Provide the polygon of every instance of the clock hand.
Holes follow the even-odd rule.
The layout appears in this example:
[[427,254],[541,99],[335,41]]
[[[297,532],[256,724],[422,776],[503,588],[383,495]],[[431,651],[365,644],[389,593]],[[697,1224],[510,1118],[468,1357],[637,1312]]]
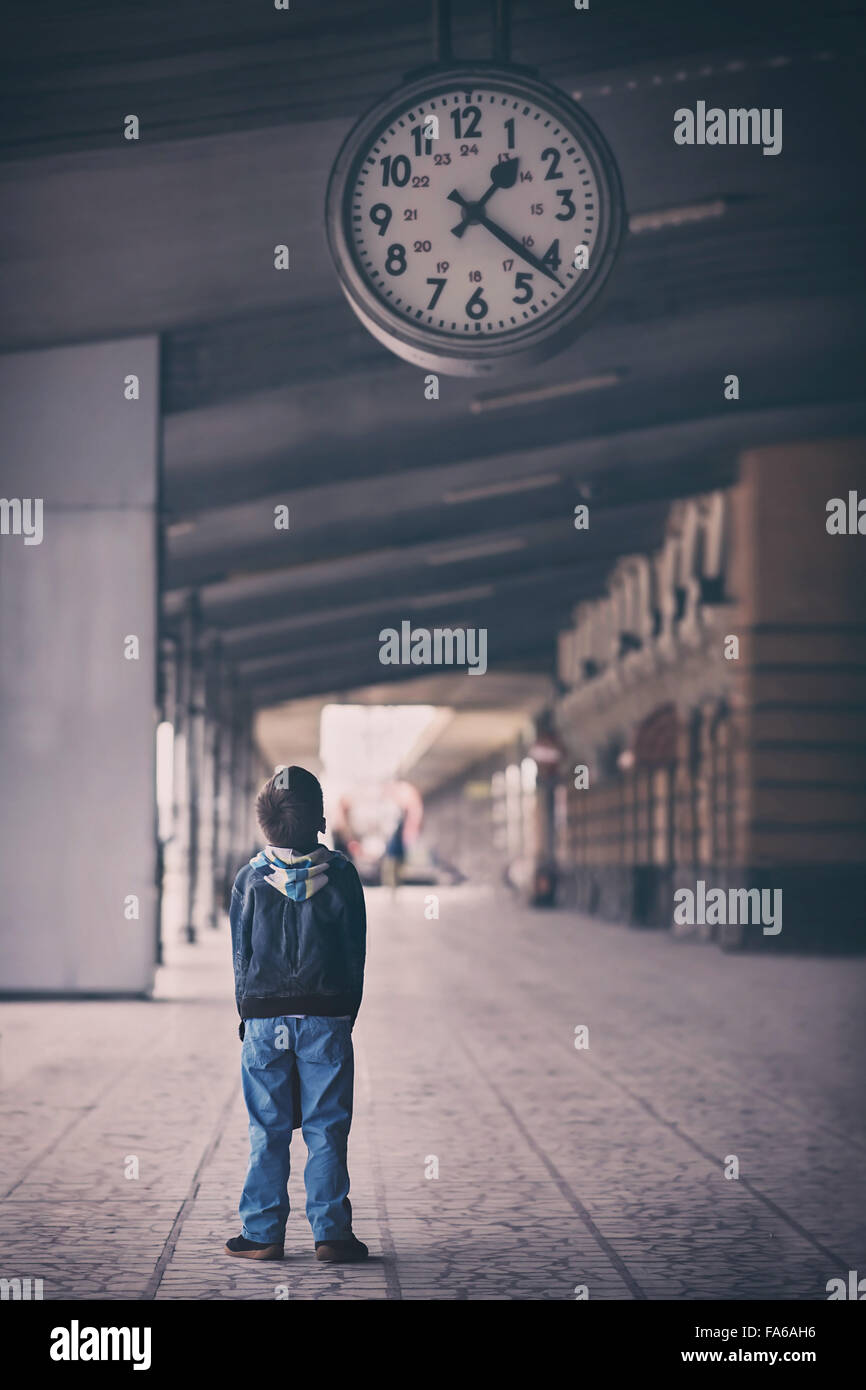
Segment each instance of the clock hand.
[[477,220],[483,226],[502,243],[529,264],[537,271],[555,282],[560,288],[564,288],[563,284],[554,273],[546,265],[518,240],[489,219],[486,215],[482,214]]
[[519,162],[516,156],[497,163],[490,170],[491,185],[477,203],[477,208],[482,209],[495,191],[500,188],[505,189],[512,187],[516,183]]
[[455,190],[448,196],[451,201],[458,202],[461,206],[470,210],[467,218],[452,230],[455,236],[462,237],[468,225],[478,220],[492,194],[500,188],[511,188],[516,181],[518,169],[518,158],[516,157],[502,161],[493,166],[490,171],[491,185],[478,201],[471,202],[466,200]]
[[[463,208],[468,208],[472,205],[456,190],[452,190],[448,197],[449,200],[455,202]],[[463,236],[472,219],[468,218],[463,220],[456,226],[451,229],[453,235],[459,238]]]
[[448,196],[449,200],[457,202],[462,207],[472,209],[471,216],[457,227],[451,229],[454,235],[461,236],[471,221],[484,226],[510,249],[541,273],[552,279],[563,289],[562,282],[537,258],[519,242],[503,229],[493,222],[482,212],[477,211],[478,204],[472,205],[455,190]]

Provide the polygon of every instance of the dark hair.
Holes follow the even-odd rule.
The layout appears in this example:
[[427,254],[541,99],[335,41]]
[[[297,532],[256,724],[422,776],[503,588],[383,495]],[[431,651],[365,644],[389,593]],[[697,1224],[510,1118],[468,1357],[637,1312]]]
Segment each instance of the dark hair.
[[293,766],[280,769],[263,787],[257,796],[256,809],[258,822],[267,843],[284,848],[306,849],[316,843],[323,818],[323,801],[321,785],[315,776],[301,767]]

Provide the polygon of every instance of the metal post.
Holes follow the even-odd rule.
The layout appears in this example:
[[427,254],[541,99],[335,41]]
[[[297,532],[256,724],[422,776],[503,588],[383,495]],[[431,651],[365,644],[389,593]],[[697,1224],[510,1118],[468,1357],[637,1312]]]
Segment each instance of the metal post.
[[230,753],[231,733],[227,662],[221,643],[214,651],[214,684],[210,714],[213,725],[213,849],[212,864],[213,886],[212,927],[218,927],[225,906],[225,882],[230,841],[229,807],[230,803]]
[[433,45],[434,61],[443,63],[451,61],[453,55],[451,29],[451,0],[433,0],[432,12],[433,24]]
[[204,691],[204,733],[205,755],[204,772],[207,779],[206,795],[203,799],[203,806],[207,814],[207,826],[204,833],[207,853],[202,919],[213,929],[219,925],[218,886],[220,764],[220,718],[219,695],[221,680],[221,651],[219,639],[212,633],[205,654]]
[[186,781],[187,860],[186,871],[186,911],[183,931],[187,941],[192,942],[196,940],[195,916],[199,850],[199,799],[200,779],[198,690],[200,671],[198,598],[194,593],[189,600],[184,622],[182,657],[184,684],[187,776]]
[[494,0],[493,58],[495,62],[509,63],[511,59],[511,0]]

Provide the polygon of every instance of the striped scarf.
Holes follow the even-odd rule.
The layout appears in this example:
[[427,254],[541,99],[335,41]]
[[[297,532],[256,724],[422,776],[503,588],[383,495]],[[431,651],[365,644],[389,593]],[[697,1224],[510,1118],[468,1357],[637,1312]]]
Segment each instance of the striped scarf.
[[264,850],[249,860],[251,866],[259,868],[270,866],[272,871],[264,879],[289,899],[303,902],[325,886],[328,881],[327,872],[329,861],[336,856],[327,847],[321,846],[309,854],[296,855],[291,849],[281,849],[267,844]]

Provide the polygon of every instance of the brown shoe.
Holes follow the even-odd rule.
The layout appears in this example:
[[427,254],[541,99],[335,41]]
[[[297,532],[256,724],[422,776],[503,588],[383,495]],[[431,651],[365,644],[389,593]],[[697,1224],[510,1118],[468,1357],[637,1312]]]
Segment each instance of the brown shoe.
[[282,1243],[262,1244],[250,1241],[241,1236],[228,1239],[224,1248],[225,1253],[237,1257],[263,1261],[270,1260],[282,1260],[284,1256],[284,1247]]
[[320,1242],[316,1242],[316,1259],[323,1262],[360,1262],[367,1259],[369,1254],[368,1247],[358,1240],[353,1234],[348,1239]]

